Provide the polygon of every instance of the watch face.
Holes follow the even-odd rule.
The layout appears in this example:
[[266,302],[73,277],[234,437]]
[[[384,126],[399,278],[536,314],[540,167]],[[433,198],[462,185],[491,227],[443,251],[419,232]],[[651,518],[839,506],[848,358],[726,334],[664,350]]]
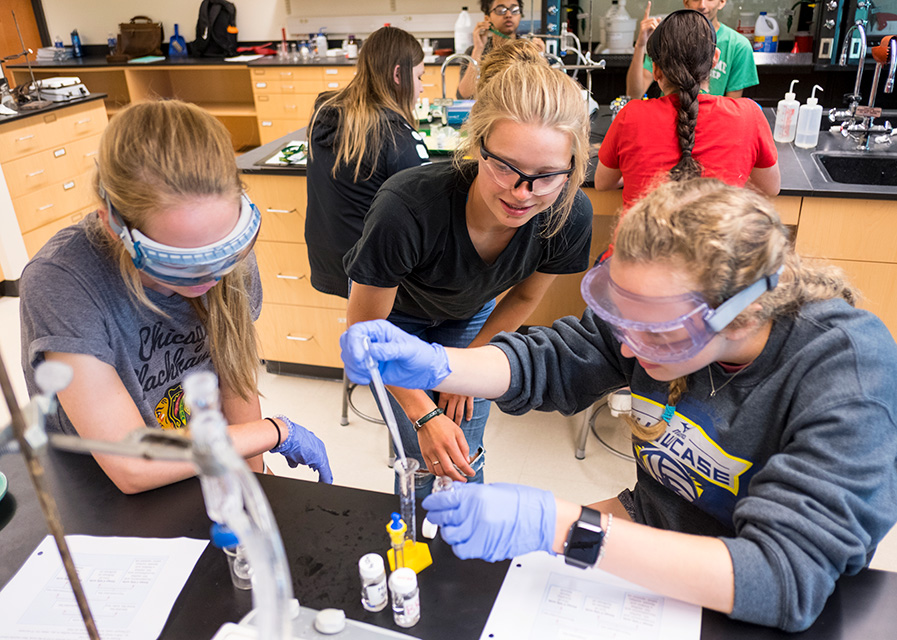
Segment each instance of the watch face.
[[580,566],[594,566],[599,554],[604,533],[600,528],[593,529],[587,524],[580,522],[571,529],[564,554],[569,561]]

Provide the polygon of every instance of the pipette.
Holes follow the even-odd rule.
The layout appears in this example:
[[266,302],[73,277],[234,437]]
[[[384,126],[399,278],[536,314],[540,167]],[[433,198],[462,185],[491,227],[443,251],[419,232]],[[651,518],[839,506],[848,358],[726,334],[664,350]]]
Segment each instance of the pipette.
[[370,353],[370,341],[368,337],[365,337],[363,342],[366,355],[366,365],[371,373],[372,383],[376,393],[380,408],[397,451],[398,458],[404,462],[406,458],[402,441],[398,428],[395,416],[390,403],[388,395],[377,364]]

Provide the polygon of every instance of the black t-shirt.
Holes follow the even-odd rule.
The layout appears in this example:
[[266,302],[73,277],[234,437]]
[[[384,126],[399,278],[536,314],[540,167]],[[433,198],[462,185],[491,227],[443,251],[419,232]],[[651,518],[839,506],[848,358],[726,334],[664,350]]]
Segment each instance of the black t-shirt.
[[340,166],[335,179],[331,173],[336,158],[338,113],[336,109],[328,108],[319,113],[310,141],[311,153],[307,167],[307,204],[305,234],[311,270],[311,283],[314,288],[325,293],[348,297],[347,277],[343,267],[343,257],[361,236],[365,216],[377,190],[388,177],[404,169],[429,162],[427,151],[421,137],[400,115],[391,111],[383,112],[388,127],[373,175],[369,178],[373,157],[363,159],[358,181],[354,181],[354,166]]
[[544,237],[543,220],[548,212],[542,212],[516,231],[509,244],[491,265],[484,262],[477,252],[468,232],[465,213],[468,194],[476,169],[460,172],[450,163],[437,163],[404,171],[386,181],[376,195],[366,218],[362,237],[346,255],[344,265],[353,282],[385,288],[398,287],[394,309],[413,316],[435,320],[470,318],[488,301],[537,272],[552,274],[578,273],[589,266],[592,212],[590,201],[579,191],[569,218],[561,230],[551,237]]

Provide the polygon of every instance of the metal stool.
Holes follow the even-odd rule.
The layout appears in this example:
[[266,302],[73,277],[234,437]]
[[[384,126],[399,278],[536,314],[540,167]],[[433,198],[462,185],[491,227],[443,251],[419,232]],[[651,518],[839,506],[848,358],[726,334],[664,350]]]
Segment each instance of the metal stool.
[[[386,424],[383,419],[366,414],[357,408],[352,401],[352,395],[358,385],[350,382],[346,375],[344,369],[343,378],[342,407],[341,413],[340,426],[347,426],[349,423],[348,414],[349,408],[356,415],[364,420],[375,424],[384,425]],[[395,454],[392,437],[387,428],[388,446],[388,466],[392,469],[395,459]]]
[[[626,404],[629,394],[629,388],[623,388],[610,393],[598,401],[591,407],[584,412],[583,422],[578,436],[575,457],[581,460],[585,458],[585,447],[589,432],[593,433],[600,444],[613,454],[626,460],[635,460],[630,452],[631,448],[626,446],[630,441],[628,435],[630,431],[629,427],[620,416],[628,411]],[[627,435],[625,442],[610,442],[616,433],[616,440],[621,440],[619,433],[622,427]]]

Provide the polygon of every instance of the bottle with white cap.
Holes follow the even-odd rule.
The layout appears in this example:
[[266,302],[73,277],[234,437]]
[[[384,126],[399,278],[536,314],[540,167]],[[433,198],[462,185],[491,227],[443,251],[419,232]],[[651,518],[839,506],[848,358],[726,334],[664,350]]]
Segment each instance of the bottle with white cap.
[[392,608],[396,625],[407,628],[413,626],[419,622],[421,613],[418,583],[416,573],[410,568],[404,567],[394,570],[389,578],[389,586],[392,597]]
[[790,88],[782,100],[778,102],[776,113],[775,127],[773,137],[776,142],[785,143],[791,142],[795,139],[798,111],[800,107],[800,103],[795,99],[794,86],[800,80],[794,79],[791,83]]
[[368,611],[377,612],[383,610],[388,602],[388,596],[384,560],[378,553],[368,553],[359,560],[359,572],[362,584],[361,601],[364,608]]
[[806,103],[800,107],[797,124],[795,140],[794,142],[795,146],[806,149],[815,148],[818,142],[823,108],[818,104],[818,100],[815,96],[816,89],[823,90],[821,86],[815,84],[810,98],[808,98]]

